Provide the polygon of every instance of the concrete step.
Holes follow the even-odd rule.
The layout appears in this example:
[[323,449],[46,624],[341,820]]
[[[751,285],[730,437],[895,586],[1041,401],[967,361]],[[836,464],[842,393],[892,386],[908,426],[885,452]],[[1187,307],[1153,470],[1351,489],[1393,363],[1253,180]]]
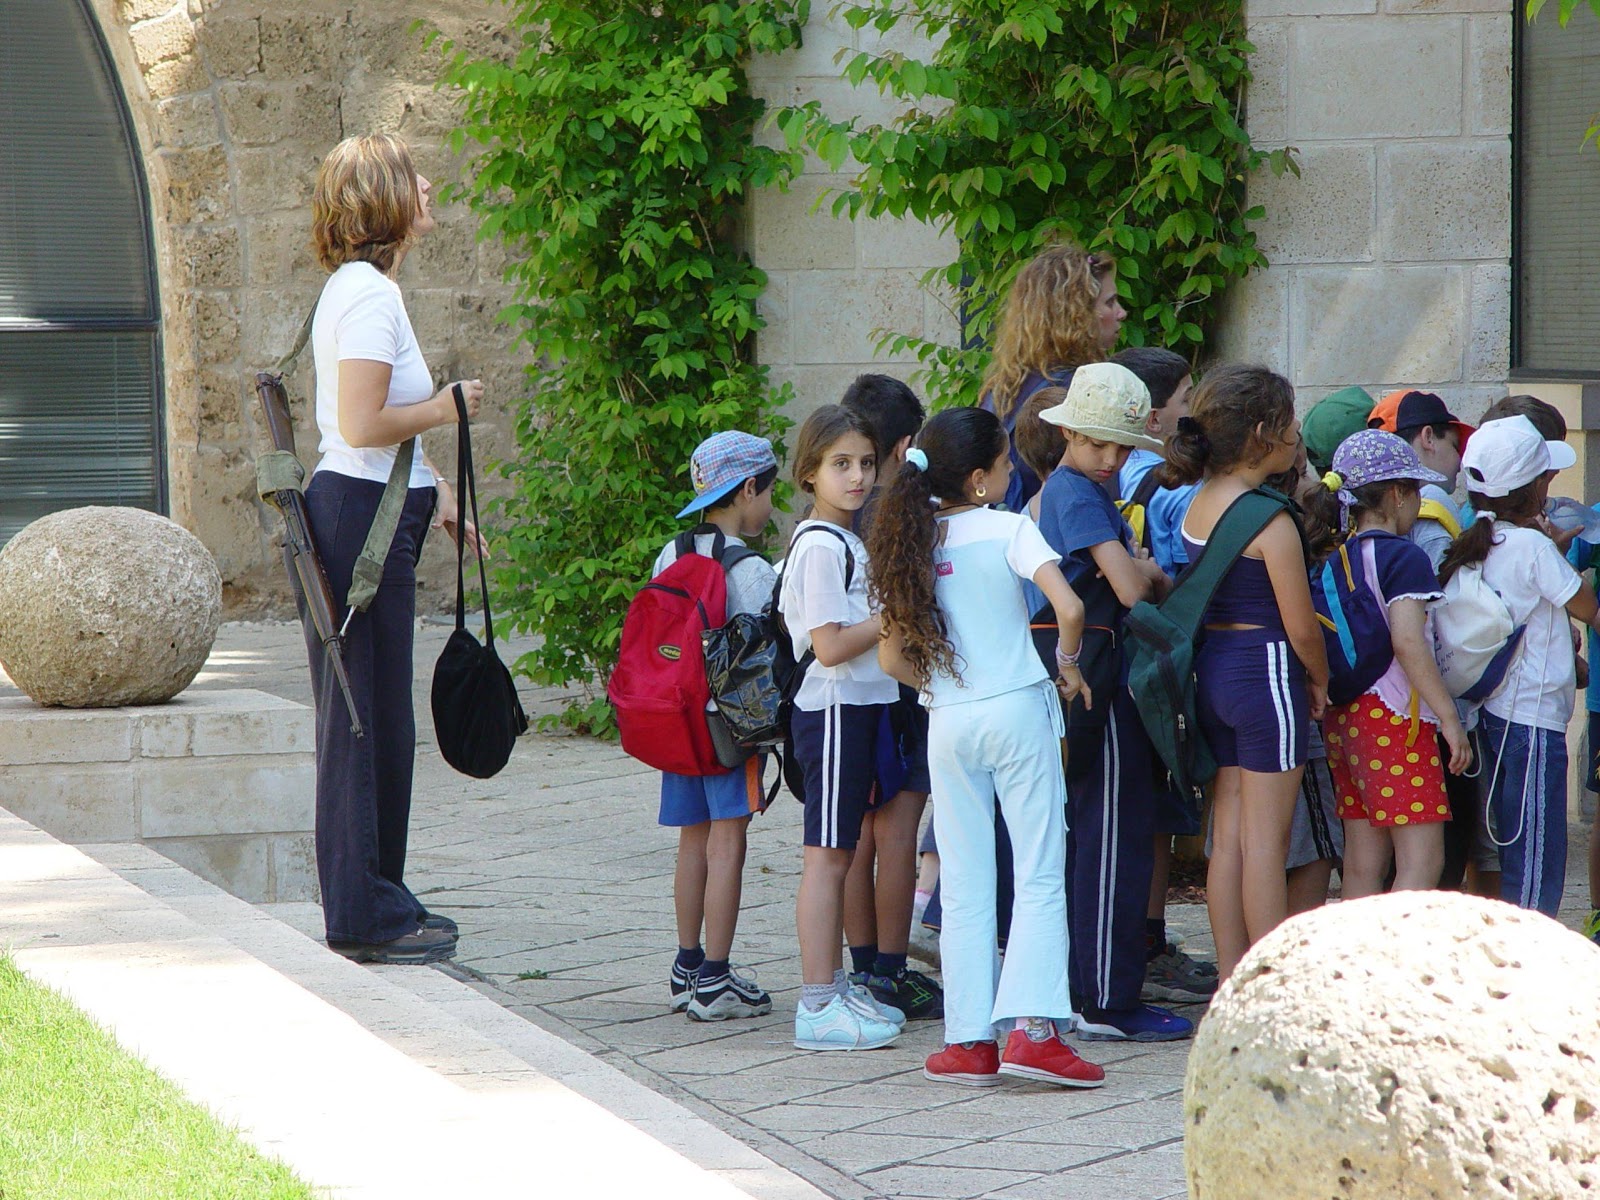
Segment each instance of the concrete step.
[[0,938],[29,977],[60,990],[162,1074],[339,1200],[474,1196],[628,1196],[813,1200],[823,1194],[676,1104],[496,1005],[456,979],[427,968],[363,968],[138,844],[69,847],[0,809]]

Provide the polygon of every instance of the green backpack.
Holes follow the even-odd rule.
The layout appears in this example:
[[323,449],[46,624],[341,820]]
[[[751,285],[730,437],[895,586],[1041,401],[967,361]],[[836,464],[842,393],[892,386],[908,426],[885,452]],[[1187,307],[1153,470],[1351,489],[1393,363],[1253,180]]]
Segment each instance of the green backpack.
[[1195,641],[1216,588],[1243,551],[1279,513],[1294,506],[1288,496],[1260,487],[1237,498],[1222,515],[1201,555],[1181,574],[1169,595],[1158,605],[1146,601],[1136,604],[1125,617],[1124,633],[1130,688],[1147,732],[1169,774],[1176,793],[1200,808],[1204,786],[1217,774],[1215,759],[1200,732],[1196,717]]

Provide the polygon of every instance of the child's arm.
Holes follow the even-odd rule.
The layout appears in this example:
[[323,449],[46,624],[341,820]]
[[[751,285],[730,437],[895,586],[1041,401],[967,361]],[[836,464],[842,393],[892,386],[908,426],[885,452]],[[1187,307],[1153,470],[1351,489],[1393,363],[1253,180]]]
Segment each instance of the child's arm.
[[880,616],[874,615],[863,621],[848,625],[835,622],[812,628],[809,632],[816,660],[822,667],[834,667],[862,655],[877,644],[883,631]]
[[1129,609],[1141,601],[1158,598],[1158,579],[1165,579],[1164,574],[1152,559],[1133,557],[1122,543],[1117,541],[1104,541],[1091,546],[1089,552],[1101,573],[1111,585],[1120,603]]
[[1594,589],[1588,581],[1582,581],[1578,589],[1567,602],[1565,607],[1568,615],[1600,633],[1600,622],[1597,618],[1600,608]]
[[1307,670],[1311,699],[1311,717],[1321,719],[1325,708],[1329,673],[1324,644],[1313,606],[1301,539],[1292,517],[1285,511],[1274,518],[1252,544],[1261,550],[1288,641]]
[[904,653],[903,635],[891,625],[878,642],[878,662],[886,674],[909,687],[920,689],[920,683],[916,678]]
[[1454,774],[1462,774],[1470,767],[1472,755],[1465,730],[1459,718],[1454,702],[1444,684],[1426,635],[1426,609],[1422,599],[1402,598],[1391,602],[1388,607],[1391,639],[1395,656],[1412,687],[1439,719],[1441,732],[1450,750],[1449,771]]
[[[1035,584],[1051,604],[1057,619],[1060,651],[1071,654],[1081,647],[1084,624],[1084,608],[1081,600],[1068,583],[1055,562],[1047,562],[1039,567],[1032,577]],[[1081,697],[1086,710],[1092,707],[1092,695],[1076,666],[1060,668],[1061,694],[1066,701]]]

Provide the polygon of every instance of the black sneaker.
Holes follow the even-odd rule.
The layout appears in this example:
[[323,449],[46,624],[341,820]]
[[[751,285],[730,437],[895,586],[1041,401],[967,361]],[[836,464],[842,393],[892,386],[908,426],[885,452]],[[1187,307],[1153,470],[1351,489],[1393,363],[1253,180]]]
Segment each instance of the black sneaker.
[[686,1009],[689,1019],[697,1021],[717,1021],[739,1017],[756,1017],[769,1013],[773,1007],[770,997],[752,978],[743,977],[730,968],[727,974],[714,978],[696,975],[692,997]]
[[456,954],[456,939],[441,930],[428,929],[421,926],[414,932],[388,942],[371,943],[328,940],[330,950],[358,963],[405,965],[421,965],[449,959]]
[[456,922],[451,918],[424,910],[421,917],[421,924],[424,929],[443,931],[453,938],[460,938],[459,928]]
[[865,984],[875,999],[881,1003],[901,1010],[908,1019],[936,1019],[944,1017],[943,996],[941,987],[919,971],[903,967],[891,976],[868,974],[864,977]]
[[669,1011],[675,1013],[683,1012],[687,1009],[693,996],[696,976],[698,972],[687,970],[674,961],[669,977]]

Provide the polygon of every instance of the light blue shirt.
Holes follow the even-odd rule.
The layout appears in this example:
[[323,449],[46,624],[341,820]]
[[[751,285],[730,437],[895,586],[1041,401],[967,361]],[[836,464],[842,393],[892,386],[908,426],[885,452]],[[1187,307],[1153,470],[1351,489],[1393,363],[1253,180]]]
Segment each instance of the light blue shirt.
[[935,672],[923,692],[922,701],[927,708],[971,702],[1031,686],[1050,678],[1033,644],[1022,584],[1044,565],[1060,559],[1027,515],[982,508],[939,519],[944,538],[934,551],[936,601],[944,619],[961,679]]
[[[1199,481],[1176,488],[1157,488],[1146,508],[1146,520],[1152,556],[1169,576],[1175,576],[1188,562],[1188,556],[1182,540],[1181,527],[1188,508],[1200,486]],[[1131,497],[1147,473],[1164,462],[1162,456],[1153,451],[1136,448],[1131,451],[1118,476],[1119,494],[1124,499]]]
[[[1586,690],[1586,711],[1600,714],[1600,659],[1596,656],[1600,647],[1600,641],[1594,629],[1590,627],[1587,631],[1587,657],[1589,668],[1589,679]],[[1600,568],[1600,545],[1578,537],[1569,544],[1568,560],[1581,574],[1591,568]],[[1597,571],[1591,580],[1600,580],[1600,571]]]

